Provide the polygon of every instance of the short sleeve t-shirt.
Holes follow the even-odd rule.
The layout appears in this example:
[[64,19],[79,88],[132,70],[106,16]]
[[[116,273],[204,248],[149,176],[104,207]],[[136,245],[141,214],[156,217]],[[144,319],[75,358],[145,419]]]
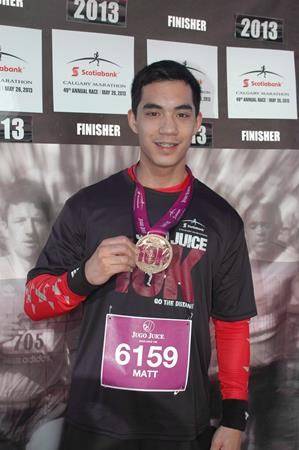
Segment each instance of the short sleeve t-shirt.
[[[122,273],[111,278],[108,282],[92,291],[85,301],[80,340],[73,376],[67,417],[70,422],[84,429],[120,438],[150,438],[186,440],[195,438],[209,423],[209,390],[208,369],[211,351],[209,329],[209,317],[227,321],[237,321],[256,315],[250,268],[242,221],[234,209],[221,197],[196,179],[192,199],[182,219],[169,233],[173,256],[170,266],[162,272],[154,274],[150,283],[147,275],[137,268],[131,273]],[[29,274],[29,279],[43,273],[60,274],[73,269],[90,257],[101,242],[107,238],[124,235],[137,242],[132,211],[134,184],[125,170],[96,184],[83,189],[67,201],[53,228],[51,235],[35,267]],[[149,219],[152,226],[171,206],[179,194],[145,189]],[[177,379],[182,388],[174,388]]]

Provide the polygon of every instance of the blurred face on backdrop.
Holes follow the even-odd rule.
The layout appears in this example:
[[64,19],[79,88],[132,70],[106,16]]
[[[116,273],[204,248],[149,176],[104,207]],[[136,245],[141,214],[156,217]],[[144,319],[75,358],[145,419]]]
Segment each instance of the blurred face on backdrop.
[[140,151],[141,149],[140,161],[150,169],[185,167],[185,160],[193,135],[200,127],[202,118],[201,113],[196,115],[192,97],[192,91],[190,86],[183,81],[176,80],[174,81],[159,81],[151,83],[143,87],[141,100],[138,106],[136,116],[130,110],[128,116],[130,128],[139,136]]
[[263,259],[271,259],[280,248],[277,248],[277,238],[279,231],[277,217],[273,208],[268,207],[261,205],[257,205],[256,209],[252,210],[246,217],[246,232],[248,240],[249,249],[252,256]]
[[6,233],[7,241],[7,245],[10,253],[15,255],[19,258],[33,264],[44,242],[49,229],[49,225],[46,215],[42,209],[38,207],[35,203],[25,201],[15,204],[10,204],[7,210]]

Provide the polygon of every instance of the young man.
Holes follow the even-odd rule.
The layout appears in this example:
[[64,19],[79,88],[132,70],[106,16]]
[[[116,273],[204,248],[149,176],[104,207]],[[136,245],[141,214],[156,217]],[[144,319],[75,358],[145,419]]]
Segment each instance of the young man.
[[[137,165],[84,189],[68,200],[34,269],[29,274],[24,309],[34,320],[68,312],[83,301],[85,308],[77,359],[74,369],[65,431],[61,449],[146,449],[186,449],[238,450],[247,415],[246,409],[249,356],[248,318],[256,314],[248,257],[241,220],[235,211],[220,197],[193,177],[186,165],[186,154],[193,135],[201,125],[200,102],[200,88],[195,78],[184,66],[173,61],[160,61],[142,69],[135,77],[132,87],[132,109],[128,115],[130,127],[140,138],[140,160]],[[209,383],[207,374],[210,356],[209,318],[212,314],[215,322],[223,400],[223,420],[211,443],[209,424]],[[40,301],[39,292],[46,301]]]

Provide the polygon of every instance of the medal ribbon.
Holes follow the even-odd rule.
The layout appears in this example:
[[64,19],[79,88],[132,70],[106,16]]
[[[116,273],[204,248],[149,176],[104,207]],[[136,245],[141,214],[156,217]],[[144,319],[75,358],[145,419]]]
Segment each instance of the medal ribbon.
[[166,236],[168,231],[178,223],[185,212],[191,200],[193,192],[193,184],[194,178],[190,168],[186,165],[186,169],[189,175],[189,182],[171,207],[155,225],[151,227],[149,221],[147,211],[145,190],[138,180],[134,168],[135,184],[136,184],[133,203],[133,211],[136,229],[138,234],[143,235],[150,233],[154,233],[159,235]]

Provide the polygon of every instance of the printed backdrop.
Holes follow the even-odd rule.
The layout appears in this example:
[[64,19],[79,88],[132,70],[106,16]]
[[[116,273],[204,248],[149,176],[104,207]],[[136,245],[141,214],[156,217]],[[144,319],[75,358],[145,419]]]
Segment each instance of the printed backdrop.
[[[252,268],[257,305],[259,315],[251,321],[252,371],[250,385],[250,418],[243,442],[243,450],[294,450],[299,447],[298,424],[299,335],[298,330],[299,298],[299,157],[297,95],[299,33],[298,29],[299,7],[294,1],[250,0],[245,5],[236,0],[205,2],[201,0],[122,0],[117,1],[79,0],[0,0],[0,183],[2,195],[0,199],[0,290],[0,450],[57,450],[82,314],[81,308],[61,318],[32,323],[22,312],[26,273],[33,265],[55,218],[67,198],[83,186],[100,180],[138,160],[137,140],[127,125],[126,113],[130,106],[130,85],[134,72],[146,64],[164,58],[172,58],[187,66],[201,83],[204,123],[193,140],[188,163],[197,177],[227,199],[238,211],[244,220]],[[221,413],[215,349],[210,367],[213,422],[217,423]]]

